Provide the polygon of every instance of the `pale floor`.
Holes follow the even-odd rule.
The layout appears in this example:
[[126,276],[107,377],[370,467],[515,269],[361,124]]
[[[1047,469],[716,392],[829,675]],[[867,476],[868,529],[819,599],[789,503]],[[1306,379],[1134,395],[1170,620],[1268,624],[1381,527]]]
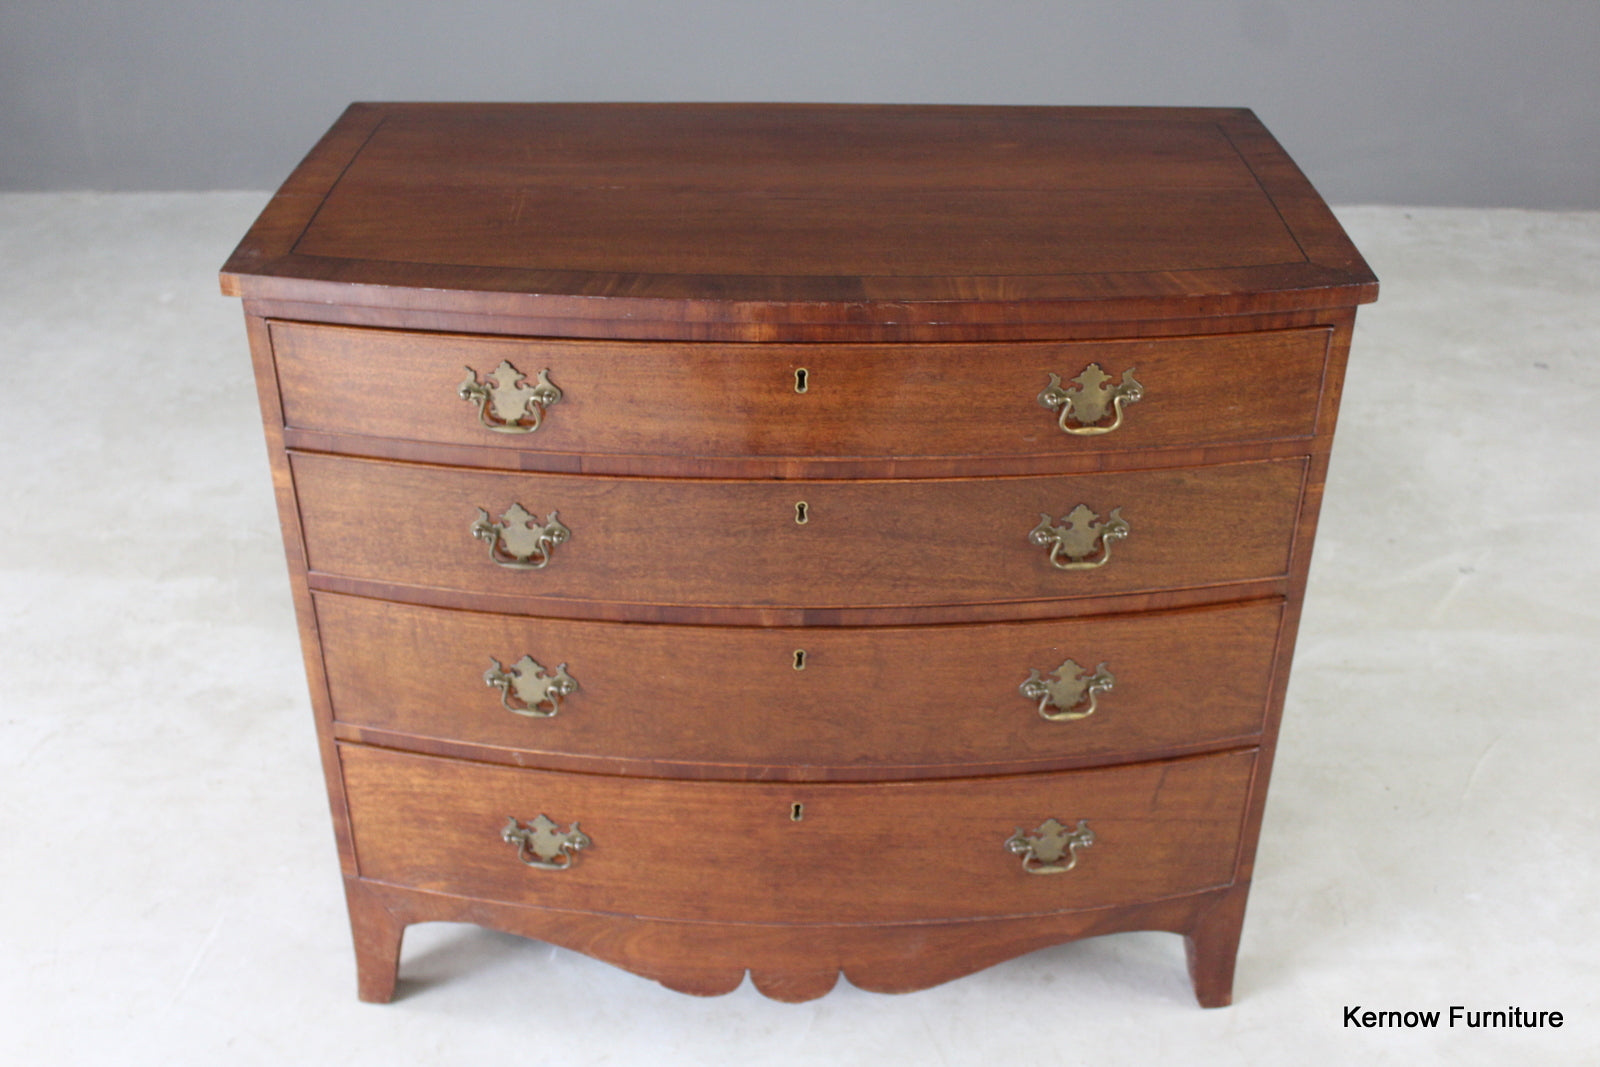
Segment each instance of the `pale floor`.
[[[359,1003],[238,305],[218,295],[214,272],[265,199],[261,194],[0,196],[0,958],[0,1061],[9,1064],[971,1064],[1600,1063],[1600,562],[1600,215],[1356,208],[1339,212],[1384,283],[1381,302],[1362,310],[1232,1008],[1206,1012],[1193,1005],[1175,935],[1128,934],[1051,949],[924,993],[888,998],[848,987],[799,1007],[766,1001],[747,986],[722,999],[692,999],[562,950],[457,925],[413,927],[402,962],[402,997],[387,1007]],[[1354,1030],[1341,1021],[1350,1004],[1378,1010],[1521,1007],[1565,1012],[1563,1030]]]

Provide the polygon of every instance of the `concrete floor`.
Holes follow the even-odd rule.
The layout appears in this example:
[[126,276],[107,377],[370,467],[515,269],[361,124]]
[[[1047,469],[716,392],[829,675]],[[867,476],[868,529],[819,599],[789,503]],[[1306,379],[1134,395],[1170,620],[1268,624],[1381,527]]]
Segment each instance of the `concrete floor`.
[[[722,999],[691,999],[565,951],[471,928],[430,924],[408,934],[399,1001],[384,1007],[359,1002],[238,307],[218,295],[214,272],[266,198],[255,194],[0,196],[0,943],[0,1062],[20,1064],[819,1064],[1600,1063],[1600,699],[1600,215],[1354,207],[1339,213],[1384,283],[1381,302],[1362,310],[1232,1009],[1195,1008],[1174,935],[1123,935],[1047,950],[921,994],[885,998],[846,986],[804,1006],[773,1004],[747,986]],[[1561,1030],[1362,1030],[1343,1025],[1345,1007],[1379,1010],[1517,1007],[1565,1012]]]

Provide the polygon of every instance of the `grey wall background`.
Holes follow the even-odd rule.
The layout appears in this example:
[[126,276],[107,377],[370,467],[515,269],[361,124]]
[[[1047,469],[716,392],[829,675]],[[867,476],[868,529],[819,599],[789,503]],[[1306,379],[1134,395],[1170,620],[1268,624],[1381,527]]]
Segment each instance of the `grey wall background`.
[[562,3],[490,0],[0,0],[0,189],[174,190],[275,187],[348,101],[357,99],[754,100],[1057,104],[1191,104],[1253,107],[1333,202],[1600,209],[1600,0],[1110,0],[1027,2],[1008,0],[566,0]]

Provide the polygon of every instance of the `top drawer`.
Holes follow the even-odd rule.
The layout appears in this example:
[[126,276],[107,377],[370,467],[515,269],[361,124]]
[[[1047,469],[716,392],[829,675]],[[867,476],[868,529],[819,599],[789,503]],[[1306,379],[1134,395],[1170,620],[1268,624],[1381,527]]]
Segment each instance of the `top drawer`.
[[[539,340],[379,330],[275,321],[270,326],[286,424],[295,429],[549,454],[786,458],[1067,456],[1083,453],[1273,441],[1313,437],[1331,331],[1326,328],[1136,340],[1019,343],[812,345]],[[560,395],[552,404],[534,394],[542,376]]]

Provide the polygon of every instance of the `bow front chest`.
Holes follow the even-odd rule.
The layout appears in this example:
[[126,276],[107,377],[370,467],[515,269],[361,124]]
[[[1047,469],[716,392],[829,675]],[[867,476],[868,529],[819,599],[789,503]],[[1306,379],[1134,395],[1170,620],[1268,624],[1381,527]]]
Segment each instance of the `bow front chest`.
[[1376,281],[1308,182],[1247,110],[745,105],[360,105],[351,107],[279,190],[223,270],[223,289],[244,303],[365,1000],[392,996],[404,926],[426,920],[469,921],[571,947],[690,993],[724,993],[749,976],[770,997],[803,1001],[847,978],[867,990],[913,991],[1070,938],[1138,928],[1183,934],[1200,1003],[1227,1004],[1355,307],[1376,297]]

